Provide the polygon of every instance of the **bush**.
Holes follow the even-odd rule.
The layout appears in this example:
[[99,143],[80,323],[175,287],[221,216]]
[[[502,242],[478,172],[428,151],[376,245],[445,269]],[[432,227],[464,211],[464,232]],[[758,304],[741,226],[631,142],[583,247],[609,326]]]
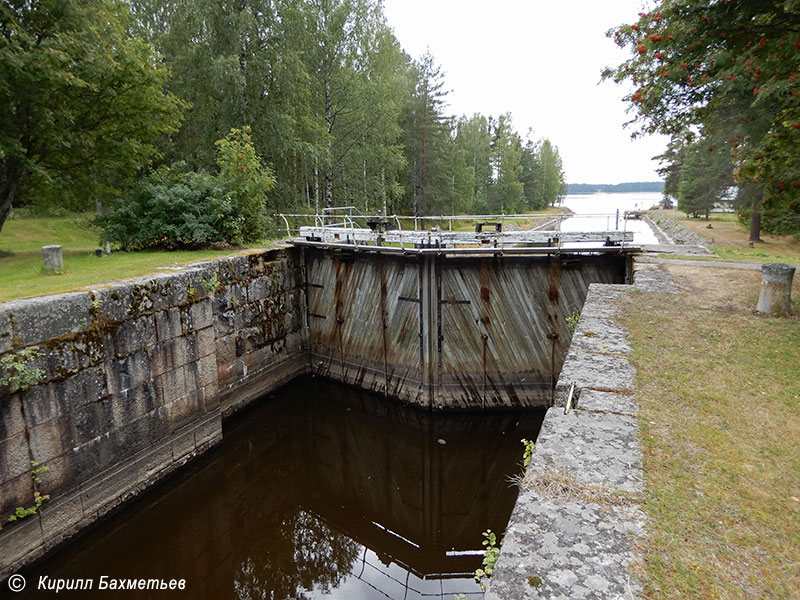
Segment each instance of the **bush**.
[[203,172],[185,172],[180,164],[169,168],[162,168],[143,178],[132,187],[127,194],[115,202],[111,209],[98,218],[98,222],[104,229],[103,240],[119,244],[123,250],[192,248],[223,242],[238,245],[243,243],[242,230],[244,218],[237,214],[236,205],[230,200],[229,185],[223,180]]
[[217,161],[220,171],[220,176],[228,182],[232,193],[231,200],[236,204],[239,214],[243,217],[242,234],[244,240],[248,242],[257,242],[263,237],[266,224],[264,210],[266,203],[266,192],[274,186],[275,180],[270,170],[262,165],[259,157],[255,151],[250,134],[250,126],[242,129],[233,129],[222,139],[215,142],[218,149]]
[[762,218],[761,225],[763,230],[776,235],[793,235],[800,238],[800,210],[797,210],[793,204],[788,204],[777,202],[771,202],[767,198],[762,214]]
[[264,236],[266,193],[276,182],[268,168],[263,166],[253,147],[249,127],[234,129],[223,139],[217,142],[219,177],[202,172],[187,172],[182,164],[163,168],[141,179],[97,221],[104,229],[102,240],[119,244],[124,250],[192,248],[218,243],[236,245],[257,242]]

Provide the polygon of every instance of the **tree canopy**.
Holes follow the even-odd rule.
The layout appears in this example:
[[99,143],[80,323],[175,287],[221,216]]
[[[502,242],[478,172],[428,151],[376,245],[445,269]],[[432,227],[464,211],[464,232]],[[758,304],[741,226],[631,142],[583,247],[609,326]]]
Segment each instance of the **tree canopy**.
[[758,187],[753,206],[754,211],[786,213],[777,233],[800,232],[800,100],[800,3],[796,0],[659,0],[634,23],[620,26],[609,32],[619,46],[631,50],[631,57],[620,65],[604,70],[603,78],[632,83],[632,90],[625,98],[634,114],[630,123],[637,127],[633,134],[663,133],[685,141],[721,139],[733,160],[733,177],[739,184]]
[[[0,52],[0,227],[10,206],[46,200],[77,210],[100,202],[118,212],[117,200],[149,197],[135,179],[147,180],[159,199],[185,198],[186,188],[209,202],[218,200],[219,189],[204,175],[220,168],[214,144],[233,130],[246,131],[252,148],[246,172],[270,179],[267,212],[315,212],[326,206],[356,206],[363,212],[438,214],[542,209],[564,194],[564,173],[557,147],[548,141],[524,138],[514,129],[512,115],[458,117],[448,112],[445,74],[430,53],[414,60],[403,51],[385,19],[381,0],[241,0],[233,4],[207,0],[0,0],[2,41]],[[264,206],[257,184],[242,181],[234,208],[245,211],[244,188],[255,194],[251,209]],[[263,232],[264,217],[260,212],[247,222]]]
[[149,44],[128,34],[128,7],[119,0],[88,0],[81,2],[46,0],[35,2],[3,0],[0,4],[0,200],[0,229],[13,203],[59,194],[58,202],[74,208],[93,195],[117,191],[124,181],[155,157],[154,139],[177,130],[184,104],[175,96],[163,91],[169,72]]

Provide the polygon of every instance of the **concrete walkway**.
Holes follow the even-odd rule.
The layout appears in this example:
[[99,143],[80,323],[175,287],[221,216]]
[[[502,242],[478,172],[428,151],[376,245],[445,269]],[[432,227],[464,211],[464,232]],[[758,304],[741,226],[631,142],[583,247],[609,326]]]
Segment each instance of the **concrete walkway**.
[[685,256],[705,256],[712,257],[716,255],[704,246],[698,245],[688,245],[665,243],[659,244],[646,244],[642,245],[642,249],[646,252],[652,253]]

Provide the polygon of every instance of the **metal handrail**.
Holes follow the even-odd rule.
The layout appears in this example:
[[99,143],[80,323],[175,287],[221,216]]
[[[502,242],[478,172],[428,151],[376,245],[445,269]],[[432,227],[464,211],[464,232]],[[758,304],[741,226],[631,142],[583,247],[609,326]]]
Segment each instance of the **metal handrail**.
[[[565,220],[570,219],[609,217],[615,213],[597,213],[575,214],[560,213],[556,215],[536,214],[483,215],[414,216],[393,215],[375,215],[388,220],[393,220],[400,235],[400,248],[405,251],[406,247],[403,234],[404,230],[402,224],[403,219],[414,220],[414,231],[417,231],[421,221],[448,221],[452,232],[452,222],[461,220],[478,221],[485,219],[499,219],[503,228],[507,221],[517,220],[546,219],[555,220],[558,231],[562,231]],[[363,227],[356,221],[360,218],[367,218],[355,207],[329,207],[322,209],[322,214],[294,213],[278,213],[273,216],[282,218],[287,231],[287,235],[291,240],[293,231],[289,218],[295,218],[295,232],[299,231],[298,218],[313,219],[315,226],[321,229],[321,238],[327,242],[333,241],[327,230],[337,228],[350,230],[367,229],[367,224]],[[627,226],[629,217],[626,213],[623,220],[623,239],[619,242],[623,250],[629,245],[624,236],[628,234]],[[507,248],[504,232],[499,235],[500,243],[494,242],[494,247],[499,253]],[[555,249],[561,252],[564,243],[560,234],[555,240]],[[373,246],[367,241],[358,242],[354,238],[351,243],[358,247]],[[339,216],[338,222],[325,224],[325,219],[335,215]]]
[[[498,247],[450,248],[414,248],[378,246],[369,246],[369,251],[378,253],[391,254],[419,254],[458,255],[501,255],[505,253],[517,255],[529,254],[533,255],[558,254],[564,253],[571,254],[620,252],[620,246],[611,247],[603,245],[574,248],[566,248],[559,246],[529,247],[509,248],[503,250]],[[304,246],[359,250],[367,249],[362,245],[357,248],[352,244],[331,242],[311,242],[303,240],[298,240],[293,243]],[[632,252],[641,251],[640,247],[631,245],[626,247],[627,251]]]

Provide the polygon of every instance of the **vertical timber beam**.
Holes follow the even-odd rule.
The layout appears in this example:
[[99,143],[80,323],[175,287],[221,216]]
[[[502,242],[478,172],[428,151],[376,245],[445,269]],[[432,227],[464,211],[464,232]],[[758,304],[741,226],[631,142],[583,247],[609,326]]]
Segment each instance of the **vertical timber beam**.
[[436,313],[436,346],[434,355],[437,386],[436,400],[440,406],[444,406],[444,399],[441,385],[442,373],[443,330],[442,319],[442,269],[441,260],[436,262],[435,269],[436,293],[435,299]]
[[434,359],[438,343],[437,304],[436,255],[425,255],[420,265],[421,271],[421,283],[420,290],[421,306],[420,315],[422,322],[421,327],[422,341],[421,345],[423,390],[426,396],[428,407],[431,408],[435,406],[438,387],[437,375],[438,371]]
[[389,378],[388,364],[387,331],[387,285],[386,262],[387,258],[379,254],[380,268],[380,300],[381,322],[382,347],[383,359],[384,383],[384,396],[388,398],[388,392],[390,383]]
[[303,307],[302,313],[303,317],[303,327],[304,333],[303,346],[305,349],[305,354],[308,360],[308,366],[309,372],[312,372],[312,363],[310,324],[310,304],[308,284],[308,255],[306,248],[300,247],[300,259],[302,283]]
[[627,285],[631,285],[633,282],[633,272],[634,262],[632,254],[628,254],[624,256],[625,272],[624,283]]
[[548,320],[549,330],[547,334],[547,338],[550,342],[551,356],[551,362],[550,366],[551,376],[551,407],[554,403],[555,393],[555,389],[560,369],[557,369],[556,364],[557,347],[559,338],[558,327],[560,296],[560,278],[561,272],[560,257],[557,255],[550,255],[549,259]]
[[488,368],[490,331],[491,321],[490,317],[491,297],[491,271],[493,266],[492,259],[483,256],[480,260],[480,296],[481,300],[480,307],[480,328],[482,344],[482,381],[481,404],[482,409],[486,408],[488,380]]
[[345,297],[344,283],[345,273],[341,259],[337,257],[333,259],[335,267],[334,305],[335,327],[339,353],[340,367],[340,379],[342,383],[347,383],[347,377],[342,330],[344,324],[345,300],[350,301],[351,299]]

